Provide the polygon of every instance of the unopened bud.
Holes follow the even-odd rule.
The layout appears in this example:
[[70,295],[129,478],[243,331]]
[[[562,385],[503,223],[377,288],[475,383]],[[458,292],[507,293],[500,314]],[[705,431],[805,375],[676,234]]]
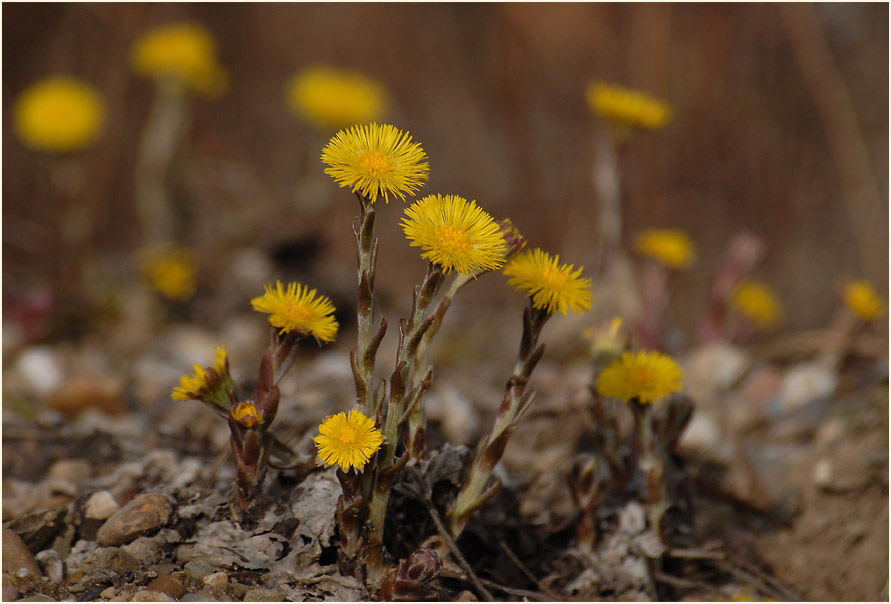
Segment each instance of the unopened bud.
[[232,408],[230,412],[234,420],[243,426],[248,428],[252,428],[263,422],[258,411],[252,402],[248,401],[239,404]]
[[504,261],[508,261],[518,254],[526,246],[526,240],[517,228],[515,227],[510,219],[504,219],[499,224],[501,228],[502,234],[507,245],[507,250]]

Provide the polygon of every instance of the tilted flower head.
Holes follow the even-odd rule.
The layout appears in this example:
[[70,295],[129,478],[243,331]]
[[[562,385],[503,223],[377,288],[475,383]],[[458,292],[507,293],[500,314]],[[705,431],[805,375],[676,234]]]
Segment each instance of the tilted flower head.
[[375,426],[374,421],[358,411],[350,411],[349,414],[342,412],[327,418],[320,426],[319,430],[320,434],[314,439],[321,458],[328,465],[338,464],[344,471],[349,471],[351,467],[362,469],[384,441],[380,431]]
[[729,300],[731,308],[744,316],[760,329],[769,329],[781,322],[783,315],[782,307],[775,293],[766,283],[753,279],[746,279],[739,283],[732,292]]
[[248,428],[252,428],[265,422],[262,417],[252,402],[248,401],[239,403],[229,411],[235,421]]
[[385,111],[388,103],[387,91],[380,83],[359,72],[339,69],[325,65],[314,65],[304,69],[291,78],[287,87],[287,104],[294,114],[307,120],[322,129],[338,129],[359,123],[366,123],[380,118]]
[[321,160],[330,167],[323,170],[343,187],[350,187],[353,192],[357,191],[372,204],[381,195],[388,204],[390,194],[405,200],[405,194],[414,194],[428,177],[429,164],[424,161],[426,156],[419,143],[413,142],[410,135],[390,125],[380,125],[373,123],[369,125],[358,125],[338,132],[323,150]]
[[532,298],[533,306],[538,309],[543,309],[552,314],[558,310],[565,316],[570,309],[573,313],[590,310],[592,302],[591,279],[581,277],[582,267],[573,272],[573,265],[559,264],[559,256],[551,257],[541,249],[537,248],[519,255],[506,264],[502,272],[505,276],[509,277],[508,284],[520,291],[524,292]]
[[228,353],[222,345],[215,349],[215,361],[212,367],[205,369],[196,363],[193,367],[193,375],[187,375],[180,378],[180,385],[174,388],[171,395],[172,400],[202,400],[212,396],[220,384],[227,385],[231,380],[229,373]]
[[596,81],[588,84],[586,90],[586,98],[590,109],[598,115],[617,124],[624,126],[652,129],[660,129],[670,120],[671,116],[670,106],[664,102],[637,91]]
[[684,375],[677,363],[672,357],[656,351],[624,352],[620,358],[615,360],[600,373],[596,389],[600,395],[629,401],[635,399],[642,403],[655,403],[671,393],[680,392]]
[[335,309],[329,298],[317,295],[316,290],[292,282],[285,289],[279,280],[274,287],[271,283],[265,287],[266,291],[264,295],[250,301],[255,310],[269,314],[269,322],[272,326],[280,329],[280,334],[295,331],[308,331],[319,341],[332,342],[336,337],[339,325],[332,315]]
[[216,96],[223,93],[227,85],[227,73],[217,62],[215,41],[209,32],[202,26],[195,23],[185,22],[161,26],[145,32],[138,38],[131,49],[131,64],[138,74],[149,77],[169,77],[184,86],[192,88],[207,95]]
[[497,269],[503,265],[507,247],[499,225],[473,201],[469,202],[460,196],[435,194],[424,197],[406,209],[401,225],[412,246],[420,247],[424,250],[422,257],[439,266],[448,274],[453,269],[463,275]]
[[844,300],[847,307],[855,316],[864,321],[872,321],[881,317],[885,314],[886,310],[885,304],[878,295],[872,284],[869,281],[861,280],[851,282],[846,285],[844,291]]
[[92,144],[103,131],[105,120],[105,103],[97,91],[87,83],[67,76],[52,76],[31,85],[16,100],[13,117],[16,132],[26,146],[42,151],[53,152],[66,152],[78,150]]
[[191,297],[196,289],[196,282],[197,264],[192,251],[186,248],[171,249],[160,247],[144,249],[141,254],[141,271],[144,280],[149,287],[170,300],[183,301]]
[[695,261],[696,255],[695,246],[685,232],[675,229],[650,229],[642,232],[635,237],[635,247],[638,253],[652,258],[671,269],[681,269],[689,267]]

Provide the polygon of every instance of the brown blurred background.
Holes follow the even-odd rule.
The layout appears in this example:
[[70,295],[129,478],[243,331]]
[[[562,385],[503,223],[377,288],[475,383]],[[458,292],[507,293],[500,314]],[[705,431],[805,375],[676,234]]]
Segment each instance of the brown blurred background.
[[[317,239],[313,286],[349,295],[354,287],[355,246],[349,224],[356,211],[355,199],[324,176],[318,156],[330,136],[291,116],[283,98],[287,77],[314,61],[361,70],[385,83],[394,100],[386,121],[411,132],[429,154],[432,176],[422,192],[456,193],[477,201],[497,218],[510,216],[532,243],[561,254],[562,260],[593,267],[597,259],[598,208],[592,182],[594,118],[585,104],[584,85],[594,78],[631,86],[670,101],[675,117],[665,130],[638,137],[628,157],[624,236],[650,226],[686,229],[699,245],[699,263],[680,280],[674,305],[678,321],[692,332],[724,245],[736,231],[747,228],[765,239],[769,256],[755,274],[775,286],[785,304],[788,331],[825,325],[839,304],[838,287],[847,278],[869,278],[885,294],[888,288],[888,4],[771,5],[767,4],[9,4],[3,4],[3,290],[51,285],[60,267],[59,201],[47,179],[48,158],[21,146],[11,126],[11,105],[24,86],[57,71],[82,77],[99,89],[108,103],[107,131],[84,155],[93,244],[107,260],[112,276],[126,277],[141,238],[133,198],[136,151],[151,98],[151,83],[131,73],[126,56],[135,37],[149,26],[187,19],[203,23],[217,38],[221,63],[231,71],[231,91],[220,100],[194,100],[183,182],[171,183],[176,201],[192,208],[191,238],[201,254],[201,280],[211,293],[226,286],[219,281],[233,250],[255,246],[268,251]],[[381,211],[381,266],[400,266],[380,272],[381,289],[404,287],[421,277],[424,265],[397,230],[400,201]],[[511,295],[501,282],[491,290]]]

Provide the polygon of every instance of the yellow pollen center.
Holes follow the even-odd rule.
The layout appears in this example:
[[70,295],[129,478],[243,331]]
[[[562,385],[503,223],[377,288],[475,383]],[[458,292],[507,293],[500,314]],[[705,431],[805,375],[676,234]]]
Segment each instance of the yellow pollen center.
[[337,437],[341,444],[346,445],[350,445],[354,443],[358,434],[358,432],[356,428],[350,426],[346,426],[341,429],[337,435]]
[[549,268],[545,268],[542,272],[541,276],[542,280],[546,282],[553,287],[559,288],[566,284],[569,278],[568,274],[563,271],[556,270]]
[[286,300],[284,303],[284,312],[282,313],[295,322],[300,323],[305,322],[309,317],[309,313],[306,305],[299,303],[294,300]]
[[438,225],[436,232],[437,239],[442,247],[449,252],[453,254],[462,254],[467,252],[472,246],[472,242],[467,233],[451,224]]
[[382,154],[377,151],[371,150],[366,150],[358,158],[359,164],[370,176],[379,176],[391,172],[395,165],[395,160],[391,156]]
[[648,368],[636,368],[627,370],[627,379],[629,383],[637,385],[646,385],[653,382],[654,372]]

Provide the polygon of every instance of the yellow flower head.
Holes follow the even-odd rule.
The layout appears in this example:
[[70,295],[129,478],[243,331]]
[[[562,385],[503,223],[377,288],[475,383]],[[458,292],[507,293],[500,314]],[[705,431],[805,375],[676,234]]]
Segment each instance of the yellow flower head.
[[91,86],[79,80],[64,76],[52,76],[33,84],[20,95],[15,104],[13,118],[16,132],[26,146],[42,151],[55,152],[66,152],[78,150],[92,144],[103,131],[105,120],[105,104],[98,92]]
[[205,369],[196,363],[193,367],[193,375],[187,375],[180,378],[180,385],[174,388],[171,395],[173,400],[198,400],[210,396],[219,384],[230,381],[229,372],[228,353],[224,347],[220,346],[215,349],[215,362],[211,368]]
[[421,247],[424,251],[422,257],[442,267],[446,274],[453,269],[464,275],[479,271],[495,270],[502,266],[507,248],[500,226],[473,201],[469,202],[460,196],[435,194],[424,197],[406,209],[401,224],[411,246]]
[[674,229],[650,229],[642,232],[635,238],[635,247],[639,254],[653,258],[662,264],[673,269],[681,269],[689,267],[695,260],[696,256],[695,246],[685,232]]
[[590,310],[592,302],[591,279],[580,277],[583,267],[573,272],[573,265],[559,264],[559,256],[551,257],[541,249],[537,248],[519,255],[506,264],[502,272],[505,276],[509,277],[508,284],[518,290],[524,292],[532,298],[534,308],[543,309],[552,314],[558,310],[565,316],[570,309],[574,313]]
[[342,412],[329,417],[320,425],[319,434],[314,440],[319,451],[319,455],[327,465],[337,464],[345,471],[349,471],[351,467],[362,469],[384,441],[380,431],[375,426],[374,421],[358,411],[351,411],[347,414]]
[[861,280],[848,283],[844,289],[844,300],[847,307],[855,316],[864,321],[873,321],[883,316],[886,311],[885,303],[881,300],[872,284],[869,281]]
[[406,193],[413,195],[427,178],[429,166],[424,160],[426,156],[419,143],[413,143],[410,135],[390,125],[373,124],[356,126],[338,132],[323,150],[321,160],[330,167],[323,170],[343,187],[350,187],[372,203],[381,195],[388,204],[389,193],[399,197],[404,201]]
[[615,360],[601,372],[598,379],[597,390],[600,395],[607,397],[613,397],[628,401],[635,399],[642,403],[653,403],[674,392],[680,392],[684,375],[677,363],[670,356],[654,351],[624,352],[620,358]]
[[311,290],[303,285],[291,282],[286,290],[279,280],[275,286],[267,285],[265,295],[252,299],[251,304],[255,310],[269,314],[269,323],[284,333],[295,331],[309,331],[317,340],[332,342],[336,337],[339,326],[332,313],[336,310],[328,297],[318,296],[315,289]]
[[774,291],[765,283],[752,279],[748,279],[739,283],[732,292],[729,300],[731,308],[747,318],[759,329],[768,329],[775,326],[782,320],[783,312],[781,305]]
[[252,402],[248,401],[242,402],[232,408],[230,412],[233,418],[239,423],[248,428],[252,428],[265,422]]
[[321,129],[338,129],[359,123],[366,123],[380,118],[385,111],[388,103],[388,94],[381,84],[359,72],[338,69],[324,65],[314,65],[303,70],[291,78],[287,87],[287,101],[289,107],[295,115],[306,119]]
[[225,91],[228,77],[224,69],[217,62],[215,41],[209,32],[201,25],[186,22],[157,27],[142,34],[136,41],[131,50],[131,64],[137,73],[144,76],[158,78],[170,78],[182,86],[188,87],[211,96],[218,96]]
[[670,120],[671,116],[670,106],[666,103],[640,92],[596,81],[588,84],[586,90],[586,98],[590,109],[596,114],[621,126],[651,129],[660,129]]
[[197,264],[192,251],[186,248],[171,249],[159,248],[150,248],[143,251],[141,261],[141,269],[144,280],[150,288],[158,292],[165,297],[172,300],[183,301],[191,297],[196,289]]

